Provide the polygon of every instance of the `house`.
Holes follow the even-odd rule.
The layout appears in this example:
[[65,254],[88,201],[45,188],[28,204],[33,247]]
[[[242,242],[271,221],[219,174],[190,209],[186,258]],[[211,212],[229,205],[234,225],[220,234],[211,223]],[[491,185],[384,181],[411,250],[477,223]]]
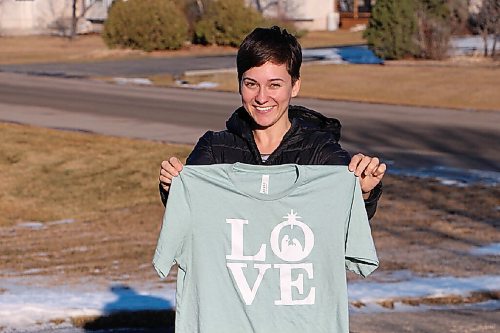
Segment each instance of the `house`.
[[338,0],[336,9],[339,14],[339,22],[340,28],[345,29],[350,29],[359,25],[367,25],[371,15],[372,8],[376,1],[374,0]]
[[105,19],[107,15],[107,11],[113,0],[0,0],[0,35],[16,35],[49,34],[68,35],[71,31],[73,12],[73,5],[75,5],[75,14],[77,21],[77,33],[88,33],[98,30],[101,24]]
[[[68,35],[71,30],[73,19],[73,7],[75,4],[75,16],[77,20],[77,33],[86,33],[99,31],[106,17],[113,0],[0,0],[0,35],[49,34]],[[265,16],[280,18],[294,22],[299,28],[309,30],[334,30],[338,28],[350,28],[358,24],[367,23],[374,0],[246,0],[247,5],[252,6],[262,12]]]
[[372,7],[376,0],[309,0],[305,1],[297,0],[247,0],[247,3],[263,13],[265,16],[280,18],[294,22],[300,28],[308,30],[335,30],[340,27],[341,28],[348,29],[360,24],[367,24],[370,17]]

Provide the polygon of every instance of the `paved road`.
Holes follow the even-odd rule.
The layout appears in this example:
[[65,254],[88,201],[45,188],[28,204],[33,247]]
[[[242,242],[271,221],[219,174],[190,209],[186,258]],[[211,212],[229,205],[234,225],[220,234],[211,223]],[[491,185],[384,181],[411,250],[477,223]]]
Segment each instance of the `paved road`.
[[[122,86],[85,80],[27,76],[0,72],[0,120],[18,122],[50,127],[82,130],[108,134],[185,143],[195,143],[198,137],[208,129],[215,130],[222,129],[228,116],[240,102],[238,94],[217,92],[132,86]],[[303,99],[297,98],[294,102],[317,110],[327,115],[339,118],[343,123],[342,142],[345,148],[352,152],[361,151],[382,156],[386,160],[394,161],[398,167],[415,167],[441,165],[484,170],[500,171],[500,154],[497,146],[500,141],[500,112],[496,112],[408,107],[373,104]]]
[[116,60],[105,60],[86,63],[51,63],[29,64],[0,65],[0,72],[20,73],[36,75],[69,77],[121,76],[130,77],[143,77],[157,74],[168,73],[174,75],[179,75],[188,70],[200,70],[224,68],[232,68],[236,67],[235,55],[228,55],[226,56],[215,56],[167,58],[151,58]]
[[[14,73],[58,77],[74,77],[78,78],[97,77],[145,77],[157,74],[162,74],[167,73],[173,75],[180,75],[187,71],[200,70],[209,70],[225,68],[236,68],[236,54],[231,55],[211,56],[191,56],[171,58],[148,58],[113,60],[103,60],[84,63],[74,63],[70,62],[60,63],[44,63],[0,65],[0,72]],[[324,53],[317,49],[304,50],[303,62],[315,61],[325,59]]]

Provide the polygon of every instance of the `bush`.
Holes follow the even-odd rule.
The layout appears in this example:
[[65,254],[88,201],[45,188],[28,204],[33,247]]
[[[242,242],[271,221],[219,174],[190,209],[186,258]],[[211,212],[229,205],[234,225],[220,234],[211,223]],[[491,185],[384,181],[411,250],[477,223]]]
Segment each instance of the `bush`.
[[196,23],[194,34],[194,42],[202,44],[212,44],[234,46],[239,46],[245,36],[251,32],[255,28],[264,24],[264,20],[261,14],[252,8],[245,5],[243,0],[213,0],[208,2],[201,20]]
[[415,13],[415,5],[413,0],[378,0],[372,10],[372,15],[364,35],[367,40],[369,47],[373,50],[376,55],[384,59],[399,59],[408,56],[413,56],[418,49],[415,43],[414,38],[417,28]]
[[181,48],[188,38],[188,24],[183,12],[176,6],[174,0],[129,0],[127,1],[119,0],[114,2],[109,12],[108,17],[104,25],[102,36],[104,40],[109,47],[114,47],[119,46],[149,51]]

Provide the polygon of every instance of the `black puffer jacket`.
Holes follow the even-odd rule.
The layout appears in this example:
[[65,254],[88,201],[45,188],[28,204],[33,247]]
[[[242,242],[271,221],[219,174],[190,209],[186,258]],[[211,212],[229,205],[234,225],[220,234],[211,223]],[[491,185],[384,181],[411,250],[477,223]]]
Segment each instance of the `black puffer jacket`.
[[[251,127],[252,120],[243,107],[238,108],[226,123],[227,130],[217,132],[209,131],[202,136],[186,161],[188,165],[202,165],[226,163],[230,164],[238,162],[261,165],[275,165],[291,163],[302,165],[349,165],[350,156],[339,144],[341,125],[337,119],[328,118],[319,113],[300,106],[289,106],[289,117],[292,125],[279,146],[269,157],[266,162],[263,162],[254,139]],[[375,214],[377,203],[382,191],[380,183],[372,192],[369,198],[365,201],[365,205],[369,219]],[[161,201],[166,204],[168,193],[160,186]]]

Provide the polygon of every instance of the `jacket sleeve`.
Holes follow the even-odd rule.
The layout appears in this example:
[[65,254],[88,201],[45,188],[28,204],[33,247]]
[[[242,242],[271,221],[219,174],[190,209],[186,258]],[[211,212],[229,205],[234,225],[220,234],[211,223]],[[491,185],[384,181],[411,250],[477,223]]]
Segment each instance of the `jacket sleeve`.
[[[350,161],[351,157],[348,152],[341,148],[340,143],[331,141],[324,145],[321,151],[321,164],[328,165],[348,165]],[[369,198],[364,200],[366,212],[367,212],[368,219],[372,219],[376,212],[378,201],[382,194],[382,183],[380,183],[371,191]]]
[[[212,131],[207,131],[198,141],[198,142],[188,157],[186,161],[186,165],[208,165],[216,163],[214,157],[212,150],[212,140],[214,132]],[[159,184],[159,189],[161,200],[164,206],[165,206],[168,199],[169,192],[167,191]]]

